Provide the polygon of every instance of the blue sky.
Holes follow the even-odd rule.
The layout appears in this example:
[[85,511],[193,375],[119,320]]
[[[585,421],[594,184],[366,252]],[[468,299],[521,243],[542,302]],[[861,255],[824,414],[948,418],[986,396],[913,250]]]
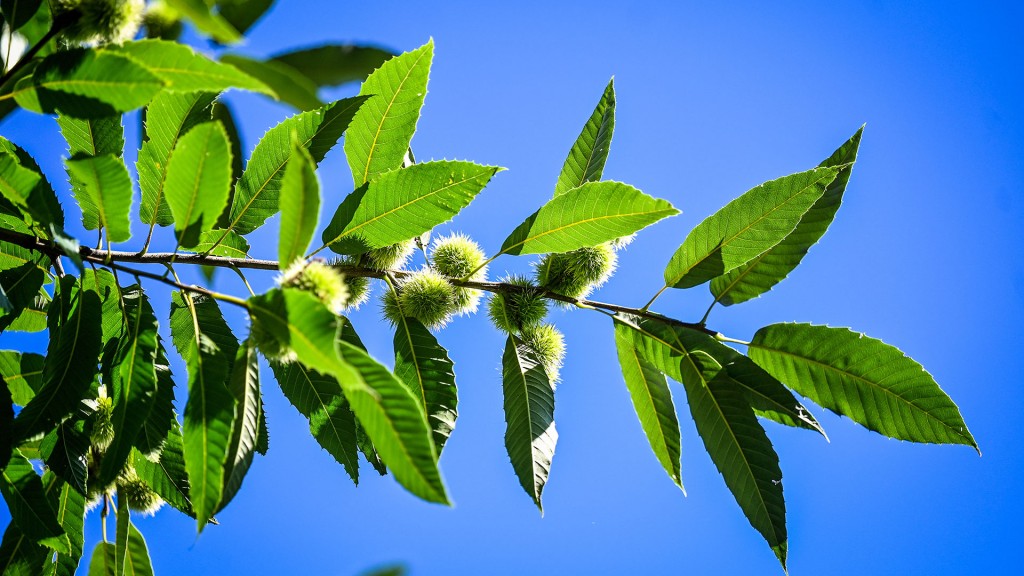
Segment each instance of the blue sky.
[[[549,198],[565,155],[613,74],[618,98],[616,133],[605,175],[669,200],[684,213],[644,231],[622,256],[620,271],[594,298],[639,307],[661,286],[662,269],[689,229],[734,197],[763,181],[812,167],[867,122],[861,153],[838,219],[793,275],[761,299],[712,312],[709,326],[743,340],[768,323],[792,320],[851,327],[898,346],[925,366],[959,406],[985,456],[964,447],[914,445],[884,438],[816,408],[832,440],[766,423],[784,470],[792,574],[932,574],[1005,573],[1017,568],[1022,500],[1017,494],[1024,458],[1015,432],[1024,397],[1020,384],[1024,281],[1020,236],[1024,141],[1022,8],[1010,2],[838,2],[761,6],[696,3],[385,3],[281,2],[253,31],[242,51],[259,56],[323,42],[368,42],[408,51],[434,37],[436,49],[430,88],[414,145],[418,159],[456,158],[509,167],[446,230],[464,230],[493,253],[512,228]],[[772,553],[744,518],[703,449],[678,388],[686,498],[662,471],[640,430],[615,360],[611,326],[603,315],[555,310],[552,317],[566,335],[569,353],[555,400],[559,439],[542,518],[519,486],[505,454],[499,364],[504,339],[481,316],[458,320],[438,335],[457,364],[460,419],[440,463],[456,507],[449,509],[419,502],[389,478],[366,475],[358,489],[309,435],[307,424],[264,374],[271,452],[256,461],[239,496],[197,540],[192,521],[169,510],[139,521],[159,574],[352,574],[383,563],[405,563],[413,575],[456,574],[780,573]],[[0,133],[34,153],[53,182],[62,183],[61,139],[52,120],[21,113],[0,125]],[[291,110],[255,96],[233,93],[247,150]],[[711,298],[702,287],[663,295],[654,309],[684,320],[699,320]],[[336,149],[320,167],[325,207],[329,212],[352,187],[344,157]],[[391,335],[372,304],[352,316],[358,331],[378,359],[391,356]],[[275,228],[255,235],[253,255],[276,255]],[[501,257],[491,270],[527,271],[529,258]],[[39,346],[38,340],[3,334],[0,348]],[[236,278],[222,273],[217,288],[240,293]],[[98,518],[88,518],[87,539],[99,538]],[[257,286],[269,287],[272,276],[253,274]],[[226,309],[242,336],[245,319]],[[174,366],[183,387],[184,367]]]

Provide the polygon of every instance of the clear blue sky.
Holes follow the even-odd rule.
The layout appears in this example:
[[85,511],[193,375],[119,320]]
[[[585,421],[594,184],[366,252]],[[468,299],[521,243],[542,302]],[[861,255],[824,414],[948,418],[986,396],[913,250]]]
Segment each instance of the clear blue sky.
[[[1019,569],[1024,462],[1017,424],[1022,409],[1024,265],[1018,243],[1024,210],[1024,95],[1022,9],[1011,2],[839,2],[729,7],[699,3],[282,2],[254,30],[244,52],[260,55],[318,42],[363,41],[409,51],[433,37],[437,46],[430,89],[414,146],[418,158],[462,158],[508,167],[449,228],[467,232],[493,253],[510,230],[550,196],[564,157],[611,75],[615,75],[618,103],[616,133],[605,175],[671,201],[684,213],[644,232],[622,257],[620,272],[595,298],[640,306],[660,286],[663,266],[690,228],[728,201],[761,181],[813,167],[866,121],[860,157],[836,223],[793,275],[762,299],[712,313],[709,325],[733,337],[748,338],[762,324],[791,320],[849,326],[899,346],[926,367],[958,404],[985,456],[964,447],[915,445],[886,439],[836,416],[815,410],[832,439],[765,424],[781,459],[787,498],[791,574],[1006,574]],[[657,463],[640,429],[618,370],[608,318],[580,311],[553,314],[570,347],[556,399],[559,441],[542,517],[520,488],[505,454],[499,362],[504,339],[481,316],[457,321],[438,335],[457,364],[460,419],[440,463],[456,507],[449,509],[419,502],[390,479],[366,475],[358,489],[310,436],[306,424],[264,372],[272,451],[256,461],[238,498],[198,540],[193,522],[169,510],[140,522],[159,574],[354,574],[373,565],[402,561],[415,574],[780,574],[772,553],[739,510],[706,454],[676,386],[682,429],[684,498]],[[52,120],[19,112],[0,131],[38,156],[64,147]],[[291,111],[252,95],[230,94],[241,115],[246,149]],[[372,304],[352,317],[369,348],[381,360],[391,356],[391,335]],[[698,320],[710,300],[705,288],[666,294],[654,308],[685,320]],[[336,149],[320,169],[326,206],[335,205],[351,188],[345,160]],[[276,231],[255,239],[254,255],[275,255]],[[59,157],[39,158],[52,182],[64,182]],[[526,270],[529,259],[502,257],[492,270]],[[242,290],[231,274],[221,275],[219,289]],[[88,548],[99,536],[98,517],[87,524]],[[22,336],[3,335],[0,348],[20,347]],[[245,321],[231,310],[239,336]]]

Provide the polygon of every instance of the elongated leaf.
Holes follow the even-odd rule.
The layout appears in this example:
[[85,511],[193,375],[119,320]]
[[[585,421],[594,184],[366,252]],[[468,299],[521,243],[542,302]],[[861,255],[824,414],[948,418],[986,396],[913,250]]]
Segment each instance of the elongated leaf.
[[202,233],[197,244],[189,250],[198,253],[208,253],[215,256],[238,258],[247,258],[250,248],[248,241],[243,237],[230,230],[213,229]]
[[93,550],[89,566],[88,576],[121,576],[116,569],[116,545],[113,543],[103,542],[99,542]]
[[376,47],[361,45],[346,45],[326,44],[282,53],[273,57],[272,61],[289,66],[319,86],[335,86],[354,81],[362,81],[372,72],[394,55],[391,51]]
[[654,366],[642,357],[633,346],[628,332],[632,329],[622,324],[615,323],[615,339],[618,356],[624,379],[642,428],[656,456],[672,480],[684,491],[681,478],[681,433],[672,396],[665,376]]
[[302,113],[285,120],[267,132],[257,145],[236,188],[231,207],[231,223],[228,228],[240,234],[248,234],[260,226],[279,209],[279,196],[284,169],[291,156],[291,134],[296,133],[301,145],[308,150],[313,160],[318,164],[335,144],[367,97],[360,96],[336,101],[316,110]]
[[111,396],[114,401],[113,412],[111,418],[116,433],[102,460],[98,476],[99,485],[107,485],[114,481],[128,459],[137,436],[144,427],[149,413],[153,406],[158,386],[156,368],[158,341],[157,331],[158,325],[154,312],[141,286],[136,285],[123,290],[123,297],[127,326],[120,342],[114,363]]
[[344,341],[335,342],[338,327],[336,317],[321,303],[308,293],[289,289],[271,291],[264,295],[250,298],[249,305],[254,324],[289,347],[303,364],[319,372],[333,375],[340,383],[353,411],[371,439],[375,448],[400,483],[413,494],[430,502],[449,503],[437,466],[437,455],[424,411],[405,385],[361,349]]
[[175,92],[219,92],[232,88],[237,88],[267,94],[274,97],[274,92],[265,84],[231,65],[211,60],[205,56],[197,53],[189,46],[176,42],[157,39],[146,39],[109,46],[103,50],[123,55],[142,65],[165,83],[165,90]]
[[100,303],[96,291],[81,289],[76,285],[75,278],[67,276],[60,280],[59,292],[50,308],[48,323],[51,336],[42,375],[43,386],[19,414],[14,423],[15,437],[19,441],[48,431],[58,422],[73,412],[88,391],[98,370],[97,364],[101,348]]
[[65,164],[72,181],[75,197],[83,211],[83,227],[88,230],[103,228],[106,232],[110,242],[125,242],[131,237],[129,216],[132,202],[132,186],[130,177],[122,159],[112,154],[105,154],[100,156],[66,160]]
[[115,351],[119,340],[124,332],[126,324],[121,304],[121,290],[112,273],[104,269],[88,269],[82,275],[80,283],[84,290],[90,290],[97,294],[101,303],[100,315],[101,341],[104,347],[104,356],[112,360],[112,355]]
[[52,575],[57,576],[74,576],[78,568],[84,550],[84,522],[86,497],[66,483],[60,483],[60,489],[57,513],[57,517],[69,539],[71,547],[69,553],[57,553],[54,559]]
[[61,115],[56,119],[63,135],[69,146],[68,152],[71,158],[78,158],[84,156],[98,156],[106,154],[121,156],[124,151],[124,131],[120,114],[116,115],[89,119],[75,118]]
[[[0,212],[16,215],[18,211],[27,213],[31,218],[23,220],[37,228],[33,231],[8,225],[11,229],[44,237],[54,237],[50,232],[51,225],[60,230],[64,225],[64,216],[62,208],[52,187],[36,162],[25,150],[0,136],[0,152],[6,152],[13,156],[20,167],[36,173],[39,177],[34,187],[26,193],[19,193],[17,198],[10,201],[20,208],[17,212],[11,210],[14,206],[8,207],[4,201],[7,197],[0,182]],[[8,223],[6,218],[0,216],[0,223]]]
[[502,360],[502,367],[505,417],[506,421],[505,445],[514,470],[523,488],[543,513],[541,495],[548,478],[558,436],[554,422],[554,388],[549,380],[543,364],[533,351],[515,336],[509,334]]
[[32,301],[25,306],[17,317],[12,320],[10,324],[5,330],[9,331],[34,332],[39,332],[46,329],[46,316],[51,299],[45,289],[41,288]]
[[173,296],[170,325],[174,345],[188,366],[189,380],[189,394],[184,416],[184,458],[190,486],[190,499],[195,510],[200,533],[216,510],[222,496],[226,455],[235,414],[235,399],[226,385],[238,344],[224,320],[214,300],[176,292]]
[[746,192],[706,219],[691,231],[672,257],[664,272],[666,285],[675,288],[686,288],[696,286],[746,264],[778,244],[792,232],[810,207],[821,197],[828,185],[836,179],[839,168],[815,168],[764,183]]
[[125,498],[118,498],[118,508],[115,547],[115,570],[118,575],[129,576],[153,576],[153,571],[147,545],[142,535],[130,520],[130,512]]
[[153,461],[145,457],[140,452],[133,452],[133,461],[137,474],[163,499],[174,508],[192,517],[196,515],[189,497],[190,487],[185,466],[183,451],[183,438],[176,422],[163,443],[158,460]]
[[20,406],[25,406],[42,386],[43,378],[44,355],[5,350],[0,352],[0,376],[4,379],[9,390],[14,404]]
[[14,406],[11,392],[6,383],[2,375],[0,375],[0,469],[6,467],[11,457],[13,449],[12,441],[13,437]]
[[795,229],[778,244],[749,262],[724,275],[711,280],[710,288],[717,301],[725,305],[731,305],[755,298],[766,292],[783,279],[799,264],[810,248],[824,235],[839,208],[855,162],[863,130],[862,126],[855,134],[819,166],[840,168],[837,176],[825,189],[821,196],[802,217]]
[[84,430],[84,425],[82,421],[74,422],[70,418],[57,425],[56,429],[46,436],[40,444],[40,453],[49,470],[64,482],[81,494],[85,494],[88,474],[88,462],[90,451],[90,441],[89,436]]
[[42,216],[30,207],[29,198],[42,177],[38,172],[22,166],[13,154],[3,151],[0,155],[0,194],[13,206],[37,220]]
[[225,54],[220,57],[221,62],[228,64],[259,80],[264,84],[272,89],[279,99],[301,111],[313,110],[324,105],[317,95],[317,86],[311,80],[292,68],[279,62],[258,60],[237,54]]
[[978,445],[965,424],[958,408],[922,366],[896,348],[881,341],[847,329],[794,323],[772,324],[758,330],[751,342],[749,354],[752,359],[774,376],[816,403],[886,436],[916,442],[964,444],[978,449]]
[[19,316],[23,311],[34,303],[46,278],[38,263],[28,262],[15,268],[0,271],[0,298],[4,299],[0,310],[0,332],[8,328]]
[[379,174],[401,167],[414,134],[426,93],[433,53],[433,40],[421,47],[390,59],[367,77],[360,90],[360,96],[373,96],[355,117],[345,142],[344,147],[356,188],[375,179]]
[[32,75],[21,80],[12,93],[22,107],[32,111],[49,114],[59,112],[70,117],[87,118],[106,117],[140,108],[149,102],[164,86],[164,82],[140,64],[125,56],[110,52],[87,49],[69,49],[49,55],[36,67]]
[[223,494],[218,510],[224,509],[237,493],[252,462],[256,446],[260,420],[263,416],[258,356],[255,345],[247,340],[238,349],[229,382],[229,390],[235,398],[237,416],[233,424],[225,464],[225,474]]
[[597,106],[572,147],[559,176],[555,189],[555,197],[586,183],[600,180],[609,153],[615,121],[615,103],[614,80],[610,80]]
[[293,141],[291,155],[282,178],[280,203],[281,217],[279,245],[279,264],[282,271],[298,258],[302,258],[309,245],[319,220],[320,188],[315,171],[316,164],[305,149],[297,141]]
[[154,98],[146,110],[145,121],[146,135],[136,164],[142,196],[140,207],[140,218],[147,225],[157,224],[163,226],[173,224],[174,220],[164,197],[164,186],[167,167],[172,152],[180,138],[195,126],[211,119],[211,107],[217,94],[197,92],[181,94],[165,92]]
[[161,449],[172,429],[177,427],[177,422],[174,410],[174,383],[163,343],[158,335],[154,369],[156,376],[156,389],[150,409],[143,426],[135,438],[135,447],[146,456],[158,457]]
[[230,144],[226,133],[219,122],[213,121],[197,125],[179,139],[172,153],[167,168],[164,192],[175,222],[175,231],[180,244],[188,249],[198,243],[201,233],[212,229],[227,203],[232,180]]
[[[47,548],[30,540],[18,527],[16,523],[12,520],[5,531],[0,546],[0,574],[7,576],[36,576],[43,571],[44,561],[54,553],[52,549]],[[43,480],[43,492],[48,499],[52,498],[57,489],[59,483],[52,474],[46,474]]]
[[680,213],[669,202],[651,197],[626,184],[608,181],[584,184],[549,201],[514,230],[503,243],[501,253],[514,255],[572,251],[584,247],[594,246],[633,233],[662,219]]
[[[235,114],[230,106],[223,100],[218,99],[212,106],[212,118],[221,123],[228,135],[231,145],[232,167],[232,181],[237,183],[244,171],[245,157],[243,151],[242,139],[235,118]],[[217,223],[217,228],[226,228],[230,223],[230,213],[233,200],[235,187],[232,187],[228,205],[222,213]]]
[[414,238],[451,219],[474,199],[496,173],[504,168],[457,161],[438,161],[414,165],[380,175],[376,180],[350,194],[340,206],[322,236],[323,243],[339,254],[357,254]]
[[412,318],[402,318],[396,325],[396,331],[394,339],[395,363],[394,371],[396,376],[406,384],[424,408],[433,436],[433,440],[439,455],[455,426],[457,415],[457,391],[453,363],[445,350],[423,324]]
[[33,468],[31,464],[19,451],[15,451],[6,467],[0,473],[0,490],[6,502],[13,521],[17,524],[18,528],[29,540],[46,546],[58,552],[70,553],[70,542],[59,522],[44,488],[42,480]]
[[691,413],[708,452],[752,526],[760,532],[785,568],[787,545],[784,502],[777,456],[757,420],[744,392],[728,375],[716,358],[723,345],[707,334],[680,326],[620,314],[616,316],[617,335],[629,342],[643,359],[684,385]]
[[270,363],[277,380],[286,398],[309,420],[311,433],[323,449],[333,456],[336,461],[343,465],[353,482],[358,483],[358,454],[355,417],[342,390],[341,385],[334,376],[324,375],[297,362],[283,364]]
[[217,0],[218,14],[242,35],[246,32],[273,6],[274,0]]
[[30,21],[39,9],[43,0],[3,0],[0,4],[0,12],[2,12],[4,24],[10,28],[8,34],[20,28]]
[[232,44],[242,40],[241,34],[221,15],[211,10],[210,4],[202,0],[165,0],[167,4],[189,19],[199,31],[222,44]]

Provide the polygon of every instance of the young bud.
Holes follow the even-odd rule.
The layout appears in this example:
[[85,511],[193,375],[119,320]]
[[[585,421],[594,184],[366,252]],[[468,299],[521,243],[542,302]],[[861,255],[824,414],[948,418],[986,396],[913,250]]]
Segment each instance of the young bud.
[[547,314],[547,304],[542,295],[542,291],[527,278],[520,276],[510,276],[502,281],[520,288],[495,294],[490,298],[488,313],[495,326],[508,333],[519,333],[527,329],[537,326]]
[[[438,272],[447,277],[458,279],[467,277],[471,280],[479,281],[486,280],[487,268],[484,264],[486,257],[483,251],[478,244],[463,234],[456,233],[449,236],[437,239],[432,250],[432,265]],[[456,311],[460,314],[470,314],[476,312],[482,295],[480,290],[461,287],[455,287],[455,294]]]
[[444,327],[456,311],[455,287],[450,284],[447,279],[431,269],[425,268],[401,279],[397,288],[398,293],[396,298],[393,290],[388,290],[384,297],[383,310],[386,318],[394,324],[398,323],[403,316],[416,319],[430,329]]
[[587,247],[570,252],[549,254],[545,255],[537,266],[536,273],[539,285],[563,295],[575,298],[585,297],[594,289],[604,284],[614,272],[617,262],[616,252],[609,242],[595,247]]
[[400,243],[368,251],[364,256],[368,267],[378,270],[391,270],[403,268],[416,248],[415,240],[409,240]]
[[161,497],[153,491],[147,483],[139,477],[133,468],[129,467],[117,478],[117,492],[118,498],[125,498],[127,504],[130,509],[146,515],[153,515],[164,503]]
[[301,259],[296,261],[284,271],[279,281],[281,286],[296,288],[312,293],[333,312],[338,312],[344,307],[348,299],[348,291],[342,275],[334,268],[320,261],[314,261],[307,263]]
[[523,342],[538,358],[544,366],[550,381],[554,384],[558,379],[565,352],[564,338],[561,332],[551,324],[542,324],[535,327],[526,329],[522,333]]
[[51,5],[55,20],[61,17],[71,18],[74,22],[64,30],[63,35],[69,42],[80,44],[96,44],[119,43],[130,40],[137,34],[145,5],[143,0],[54,0]]

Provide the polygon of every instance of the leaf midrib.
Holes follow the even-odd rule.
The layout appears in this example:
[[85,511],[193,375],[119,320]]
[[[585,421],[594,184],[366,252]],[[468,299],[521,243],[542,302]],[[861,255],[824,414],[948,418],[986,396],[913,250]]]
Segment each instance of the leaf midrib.
[[576,220],[569,224],[557,227],[553,229],[542,232],[534,236],[529,236],[523,240],[513,244],[502,250],[501,252],[506,254],[518,247],[522,246],[528,242],[535,241],[544,236],[577,226],[597,221],[610,219],[652,215],[662,213],[672,213],[674,209],[661,209],[638,212],[622,213],[593,217],[580,220]]
[[401,92],[404,85],[412,75],[418,66],[423,57],[427,54],[428,50],[423,50],[414,62],[410,65],[408,70],[399,83],[398,87],[394,91],[392,98],[389,100],[381,119],[378,123],[372,140],[368,150],[362,178],[363,183],[367,182],[369,178],[370,167],[381,131],[391,109]]

